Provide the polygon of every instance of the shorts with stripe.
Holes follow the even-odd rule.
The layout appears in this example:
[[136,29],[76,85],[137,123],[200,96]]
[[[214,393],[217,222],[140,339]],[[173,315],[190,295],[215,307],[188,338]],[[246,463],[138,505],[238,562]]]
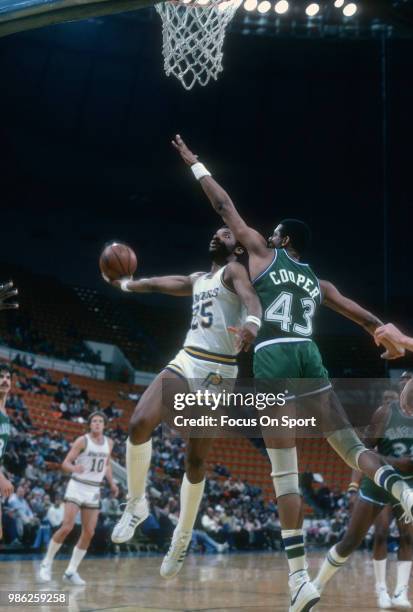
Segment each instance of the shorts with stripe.
[[236,356],[214,354],[194,347],[184,347],[176,356],[165,368],[169,370],[186,380],[190,391],[195,393],[197,390],[224,391],[231,392],[235,383],[238,371]]
[[319,350],[315,342],[308,338],[299,338],[287,337],[263,341],[256,345],[254,356],[254,375],[256,382],[257,390],[278,393],[288,391],[287,398],[302,398],[327,391],[332,388],[327,371],[323,364]]
[[[390,505],[394,508],[400,507],[400,503],[392,495],[369,478],[365,476],[360,483],[359,496],[363,501],[382,507]],[[413,487],[413,477],[408,478],[404,478],[405,482],[411,487]]]
[[100,484],[89,484],[81,482],[71,478],[68,483],[64,497],[64,501],[74,503],[81,508],[93,508],[100,509]]

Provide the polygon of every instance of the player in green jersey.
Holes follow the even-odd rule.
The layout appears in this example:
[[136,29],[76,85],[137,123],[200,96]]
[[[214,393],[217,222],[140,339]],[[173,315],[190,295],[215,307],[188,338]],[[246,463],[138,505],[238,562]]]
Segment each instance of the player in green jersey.
[[[322,303],[360,325],[372,335],[382,321],[342,294],[328,281],[319,281],[309,266],[301,262],[301,254],[308,246],[310,235],[308,227],[301,221],[288,219],[277,225],[270,239],[266,240],[260,233],[248,226],[238,213],[230,197],[211,176],[207,169],[188,148],[178,134],[172,143],[192,171],[214,208],[248,252],[250,276],[255,282],[257,292],[261,300],[264,316],[254,356],[254,376],[261,381],[271,379],[283,382],[288,379],[288,389],[293,391],[292,401],[303,397],[321,426],[330,445],[349,466],[366,474],[400,501],[409,519],[413,518],[413,491],[393,468],[376,453],[366,448],[350,425],[332,389],[318,349],[312,338],[312,320],[317,307]],[[276,431],[270,440],[266,435],[265,441],[272,468],[272,475],[277,498],[283,540],[290,570],[291,612],[307,612],[320,598],[308,575],[304,546],[302,502],[298,482],[298,466],[294,432],[288,437]],[[395,358],[405,353],[385,340],[386,352],[383,357]]]
[[[381,609],[391,608],[402,609],[410,609],[411,605],[407,598],[409,578],[412,564],[413,548],[413,529],[411,524],[406,524],[401,518],[403,512],[398,502],[387,492],[375,484],[371,479],[364,477],[361,482],[359,493],[354,505],[348,528],[342,540],[330,549],[314,583],[315,587],[321,592],[329,581],[346,562],[353,551],[359,547],[370,528],[386,506],[390,505],[397,520],[402,545],[400,551],[397,573],[397,584],[392,600],[388,595],[385,580],[385,564],[383,564],[382,580],[376,586],[378,605]],[[413,485],[413,416],[409,416],[402,408],[398,400],[379,407],[375,412],[366,433],[368,445],[377,449],[411,486]],[[402,377],[405,383],[413,377]],[[387,544],[385,549],[387,557]]]
[[[11,380],[12,376],[10,367],[4,363],[0,363],[0,462],[4,455],[10,434],[10,421],[6,409],[6,401],[11,388]],[[7,498],[13,493],[14,489],[13,484],[6,478],[0,466],[0,493],[2,498]],[[0,541],[2,538],[1,507],[0,503]]]

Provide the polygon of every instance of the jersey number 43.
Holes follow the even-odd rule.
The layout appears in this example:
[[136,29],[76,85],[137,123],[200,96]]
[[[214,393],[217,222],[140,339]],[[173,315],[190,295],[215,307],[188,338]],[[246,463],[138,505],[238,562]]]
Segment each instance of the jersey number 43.
[[[306,297],[300,299],[301,308],[299,309],[295,305],[294,314],[300,309],[305,325],[302,325],[297,322],[293,322],[293,318],[292,314],[294,297],[292,293],[288,292],[282,292],[265,311],[265,320],[271,322],[280,322],[281,330],[285,332],[291,332],[304,336],[311,336],[313,331],[312,319],[315,311],[316,304],[312,298]],[[297,296],[295,299],[298,300]]]

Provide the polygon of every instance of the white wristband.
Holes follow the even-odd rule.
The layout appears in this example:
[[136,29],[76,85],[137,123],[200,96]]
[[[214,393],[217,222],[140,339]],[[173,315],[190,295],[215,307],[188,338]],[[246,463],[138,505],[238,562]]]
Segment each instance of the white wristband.
[[195,178],[198,180],[206,176],[211,176],[211,174],[201,162],[197,162],[191,166],[191,170]]
[[131,279],[127,278],[125,278],[120,281],[120,287],[122,291],[127,292],[131,292],[131,291],[128,287],[128,283],[129,283]]
[[257,317],[253,315],[248,315],[246,318],[246,322],[252,323],[258,326],[258,329],[260,329],[262,324],[261,320]]

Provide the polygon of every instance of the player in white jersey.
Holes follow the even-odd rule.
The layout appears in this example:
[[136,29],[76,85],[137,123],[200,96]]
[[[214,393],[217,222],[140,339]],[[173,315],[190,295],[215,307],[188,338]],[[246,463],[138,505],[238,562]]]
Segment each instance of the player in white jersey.
[[[209,247],[212,265],[209,273],[200,272],[185,276],[170,276],[136,280],[126,279],[111,282],[123,290],[144,293],[157,292],[175,296],[193,296],[192,320],[183,348],[150,385],[142,396],[130,421],[126,458],[128,485],[128,502],[121,518],[113,530],[112,539],[115,543],[127,542],[132,537],[137,526],[145,520],[149,513],[145,492],[146,477],[150,466],[152,450],[151,434],[162,420],[164,408],[169,409],[170,397],[163,397],[164,385],[173,382],[175,392],[183,393],[204,387],[217,391],[231,388],[237,375],[237,353],[242,349],[247,350],[256,337],[260,325],[261,306],[244,266],[235,260],[244,250],[236,241],[233,234],[226,226],[215,232]],[[171,546],[161,566],[161,577],[173,578],[181,568],[191,539],[193,527],[205,486],[205,461],[213,439],[190,438],[187,445],[185,472],[180,493],[180,516],[172,538]]]
[[71,475],[64,497],[65,502],[63,523],[61,527],[55,532],[49,544],[47,553],[41,564],[39,576],[43,582],[49,582],[51,578],[53,560],[65,540],[74,527],[77,514],[81,511],[81,534],[73,550],[69,564],[63,576],[64,581],[77,585],[83,585],[87,583],[78,575],[77,568],[86,553],[94,534],[100,507],[100,486],[105,476],[110,486],[112,494],[116,497],[119,493],[117,485],[113,481],[110,458],[114,442],[104,435],[106,417],[103,412],[95,411],[89,416],[89,432],[76,439],[62,464],[63,470]]

